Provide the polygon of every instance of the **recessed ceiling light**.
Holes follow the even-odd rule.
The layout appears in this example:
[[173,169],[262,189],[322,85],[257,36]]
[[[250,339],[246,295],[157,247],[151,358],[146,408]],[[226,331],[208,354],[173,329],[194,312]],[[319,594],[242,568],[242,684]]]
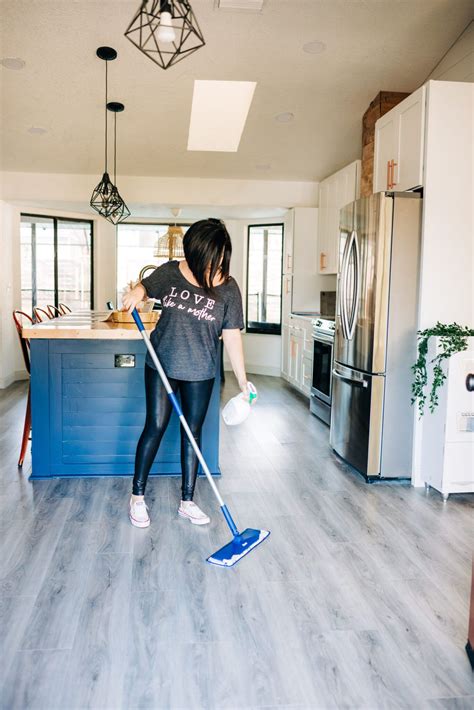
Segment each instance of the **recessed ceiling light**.
[[294,118],[294,114],[290,112],[285,112],[275,116],[275,120],[278,122],[282,123],[286,123],[291,122]]
[[241,81],[195,80],[194,85],[187,150],[192,151],[212,151],[237,152],[257,82]]
[[321,41],[314,40],[303,45],[303,51],[307,53],[314,54],[319,54],[325,51],[326,45]]
[[32,126],[28,129],[28,133],[35,135],[43,135],[47,133],[47,129],[37,126]]
[[16,57],[17,58],[11,57],[6,57],[0,60],[0,64],[5,68],[13,70],[19,70],[23,69],[25,65],[25,61],[23,59]]

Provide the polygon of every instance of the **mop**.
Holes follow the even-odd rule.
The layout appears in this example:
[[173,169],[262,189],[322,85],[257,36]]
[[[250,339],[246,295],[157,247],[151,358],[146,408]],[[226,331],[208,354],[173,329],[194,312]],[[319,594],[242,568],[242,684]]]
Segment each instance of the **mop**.
[[183,414],[176,396],[172,389],[136,308],[131,313],[141,334],[152,359],[158,371],[169,398],[179,418],[181,424],[195,452],[203,470],[219,503],[221,510],[233,536],[231,541],[207,558],[207,562],[218,566],[231,567],[235,564],[269,536],[270,532],[265,530],[247,528],[240,533],[216,486],[208,467]]

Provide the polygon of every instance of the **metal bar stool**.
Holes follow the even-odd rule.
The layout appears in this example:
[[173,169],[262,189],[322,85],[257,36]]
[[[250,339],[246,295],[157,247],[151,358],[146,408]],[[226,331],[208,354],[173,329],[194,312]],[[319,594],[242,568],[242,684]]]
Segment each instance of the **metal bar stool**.
[[70,307],[63,303],[59,303],[58,306],[58,308],[61,313],[61,315],[65,315],[72,312],[72,310]]
[[[12,314],[19,338],[21,348],[26,368],[29,376],[31,371],[30,364],[30,346],[29,339],[23,337],[22,333],[23,329],[23,320],[27,319],[32,326],[34,323],[33,319],[27,314],[18,310],[14,310]],[[30,385],[29,380],[28,389],[27,402],[22,439],[20,454],[17,466],[22,467],[31,431],[31,408]]]
[[51,319],[52,319],[56,317],[61,317],[63,314],[60,310],[53,305],[47,305],[47,309]]
[[51,319],[51,317],[47,310],[41,308],[37,306],[36,305],[33,309],[34,318],[36,323],[40,323]]

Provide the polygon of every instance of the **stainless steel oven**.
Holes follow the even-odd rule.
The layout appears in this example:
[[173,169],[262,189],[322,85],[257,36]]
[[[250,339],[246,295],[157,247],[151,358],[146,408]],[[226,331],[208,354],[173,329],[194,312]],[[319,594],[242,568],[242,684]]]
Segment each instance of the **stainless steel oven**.
[[313,321],[313,370],[310,403],[310,411],[329,425],[331,414],[332,384],[333,355],[334,335],[335,324],[334,321],[323,319],[317,319]]

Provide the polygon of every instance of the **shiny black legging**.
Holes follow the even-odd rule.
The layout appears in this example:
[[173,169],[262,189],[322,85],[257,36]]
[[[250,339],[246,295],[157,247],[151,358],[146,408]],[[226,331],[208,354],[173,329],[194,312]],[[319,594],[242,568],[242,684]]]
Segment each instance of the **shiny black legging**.
[[[170,419],[172,405],[157,370],[145,364],[146,419],[144,428],[137,445],[132,493],[136,495],[144,495],[149,472]],[[187,381],[168,378],[174,392],[180,392],[181,408],[196,441],[200,447],[202,427],[209,403],[215,378],[201,381]],[[198,466],[198,459],[182,427],[181,434],[182,500],[192,500],[195,486]]]

